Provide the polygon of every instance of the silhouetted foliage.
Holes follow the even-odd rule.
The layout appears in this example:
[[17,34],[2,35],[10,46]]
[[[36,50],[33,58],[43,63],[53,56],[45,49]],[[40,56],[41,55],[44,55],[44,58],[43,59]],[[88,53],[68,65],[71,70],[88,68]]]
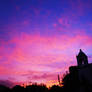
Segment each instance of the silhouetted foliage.
[[48,90],[48,88],[44,85],[38,85],[34,84],[26,87],[26,92],[31,92],[29,91],[34,92],[47,92]]
[[25,88],[19,85],[17,85],[12,88],[11,89],[5,86],[0,85],[0,92],[48,92],[48,88],[44,85],[42,84],[40,85],[34,84],[32,85],[26,86]]
[[12,88],[12,92],[25,92],[25,91],[24,87],[19,86],[21,85],[17,85]]
[[7,87],[3,85],[0,85],[0,92],[11,92],[10,88]]
[[49,90],[49,92],[63,92],[63,88],[57,85],[53,85]]

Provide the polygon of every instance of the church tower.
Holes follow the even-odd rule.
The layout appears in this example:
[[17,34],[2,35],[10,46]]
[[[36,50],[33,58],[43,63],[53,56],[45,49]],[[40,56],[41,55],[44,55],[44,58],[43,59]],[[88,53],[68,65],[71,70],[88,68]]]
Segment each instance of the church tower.
[[88,63],[88,58],[86,54],[80,49],[80,51],[78,55],[76,56],[77,60],[77,62],[78,66],[85,65],[89,64]]

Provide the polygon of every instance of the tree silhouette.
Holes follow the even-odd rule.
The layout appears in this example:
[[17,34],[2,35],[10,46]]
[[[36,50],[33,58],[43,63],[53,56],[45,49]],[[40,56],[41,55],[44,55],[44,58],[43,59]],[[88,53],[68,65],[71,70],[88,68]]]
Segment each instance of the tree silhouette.
[[32,84],[34,85],[30,85],[26,87],[26,92],[48,92],[48,88],[44,85],[40,84],[42,85]]
[[53,85],[49,90],[49,92],[63,92],[63,88],[57,85]]
[[0,85],[0,92],[11,92],[11,90],[7,87],[3,85]]
[[12,92],[25,92],[25,91],[24,87],[19,86],[21,85],[17,85],[12,88]]

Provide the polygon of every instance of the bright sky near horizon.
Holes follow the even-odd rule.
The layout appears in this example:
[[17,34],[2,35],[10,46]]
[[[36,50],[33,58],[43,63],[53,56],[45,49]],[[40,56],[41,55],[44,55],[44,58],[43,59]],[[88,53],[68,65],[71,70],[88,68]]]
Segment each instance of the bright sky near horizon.
[[0,82],[4,81],[7,85],[12,85],[12,83],[26,83],[30,82],[45,83],[48,85],[50,85],[57,82],[57,75],[61,73],[61,75],[67,71],[69,66],[74,65],[76,65],[76,56],[78,53],[80,48],[87,54],[89,58],[89,62],[91,63],[92,59],[92,0],[0,0],[0,78]]

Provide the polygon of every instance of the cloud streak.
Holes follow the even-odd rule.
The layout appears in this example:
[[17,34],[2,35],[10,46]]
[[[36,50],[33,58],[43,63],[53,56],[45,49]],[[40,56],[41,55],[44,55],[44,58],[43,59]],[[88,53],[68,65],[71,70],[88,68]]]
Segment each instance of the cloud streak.
[[[20,37],[16,36],[14,37],[10,40],[6,42],[1,42],[3,43],[1,47],[0,48],[1,51],[0,60],[1,65],[0,70],[0,75],[10,75],[10,73],[12,77],[13,75],[17,76],[21,76],[17,78],[19,78],[23,77],[23,79],[28,80],[28,77],[30,80],[30,76],[33,80],[38,80],[40,81],[45,78],[45,82],[49,79],[56,79],[57,73],[60,72],[64,73],[65,72],[63,71],[68,69],[67,65],[70,66],[68,65],[77,64],[73,62],[75,61],[76,62],[75,56],[78,51],[76,51],[80,48],[84,49],[85,50],[90,49],[92,45],[91,40],[92,42],[92,37],[90,37],[87,35],[82,35],[76,34],[76,36],[74,37],[67,35],[62,35],[58,37],[42,37],[38,35],[34,35],[23,33],[19,36]],[[27,72],[31,70],[33,71],[28,73]],[[58,66],[59,68],[61,63],[61,67],[59,70]],[[9,65],[7,67],[7,64],[11,64]],[[15,44],[15,46],[11,45],[14,44]],[[52,66],[55,64],[56,66]],[[12,66],[12,70],[10,69]],[[57,62],[57,65],[56,64]],[[47,74],[48,73],[50,74]],[[52,73],[54,74],[51,74]]]

